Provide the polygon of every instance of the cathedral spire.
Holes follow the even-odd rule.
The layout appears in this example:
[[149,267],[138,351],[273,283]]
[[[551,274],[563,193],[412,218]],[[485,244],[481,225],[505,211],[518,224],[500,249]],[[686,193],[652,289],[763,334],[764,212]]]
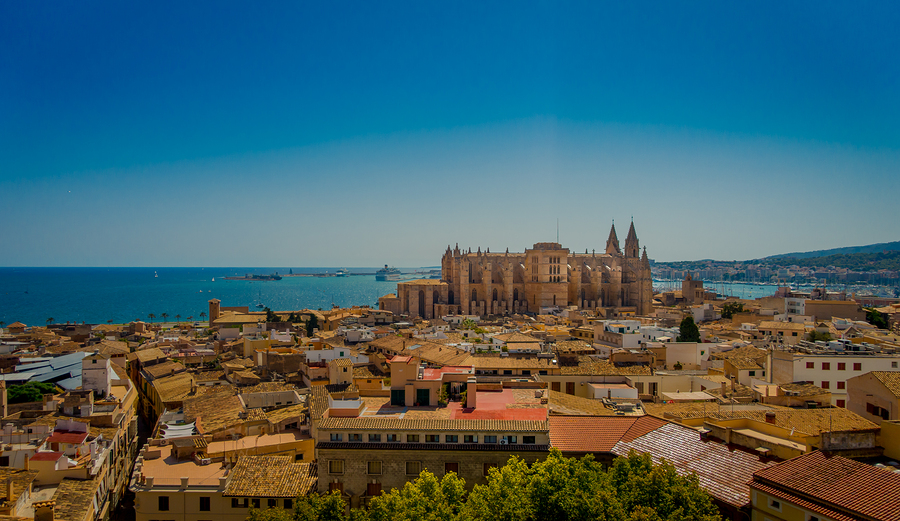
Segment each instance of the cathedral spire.
[[647,255],[646,246],[643,249],[641,260],[643,266],[648,269],[650,268],[649,260]]
[[619,244],[616,232],[614,223],[613,222],[607,242],[606,247],[606,253],[610,255],[620,254]]
[[640,250],[639,246],[639,242],[635,230],[634,225],[632,220],[625,243],[625,256],[631,258],[637,258]]

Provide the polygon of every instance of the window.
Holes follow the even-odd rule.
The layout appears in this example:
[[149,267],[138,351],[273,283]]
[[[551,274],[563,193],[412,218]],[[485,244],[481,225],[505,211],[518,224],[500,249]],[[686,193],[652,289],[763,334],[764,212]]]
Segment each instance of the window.
[[304,459],[304,455],[301,453],[297,454],[295,454],[295,461],[300,461]]
[[509,444],[516,444],[517,442],[517,436],[504,436],[503,439],[504,440]]
[[252,507],[258,509],[259,509],[261,505],[261,501],[260,498],[252,498],[251,503],[252,501]]
[[895,361],[890,364],[892,364],[892,368],[898,368],[898,362]]
[[169,509],[169,497],[167,496],[159,496],[158,499],[158,510],[161,511],[168,511]]
[[354,442],[361,442],[362,440],[362,435],[360,434],[349,434],[349,441]]
[[248,508],[249,504],[249,502],[247,498],[232,498],[232,508]]
[[439,441],[440,436],[438,435],[425,435],[425,442],[428,443],[439,443],[440,439]]
[[287,509],[292,509],[293,507],[292,503],[292,499],[284,499],[284,508]]
[[854,363],[853,366],[853,370],[856,371],[861,371],[861,363]]
[[769,503],[769,507],[772,509],[780,512],[781,510],[781,505],[779,501],[770,498]]
[[523,436],[523,443],[526,444],[535,444],[535,436]]
[[421,468],[421,462],[417,461],[406,461],[406,475],[419,475]]
[[336,491],[343,493],[343,483],[341,482],[332,482],[330,483],[329,484],[329,492]]
[[453,472],[458,474],[459,465],[455,462],[449,462],[445,463],[445,474],[448,473]]
[[483,463],[483,475],[488,477],[489,473],[491,467],[494,466],[489,463]]
[[210,511],[211,509],[211,498],[209,497],[200,497],[199,500],[199,510],[202,511]]
[[367,464],[367,473],[370,475],[380,475],[382,472],[382,461],[369,461]]
[[381,442],[381,434],[369,434],[368,437],[368,441],[371,442]]
[[340,433],[331,433],[330,436],[330,441],[338,441],[336,442],[342,441],[342,434]]
[[521,371],[521,375],[525,375],[527,376],[531,374],[531,371],[529,370],[524,369]]
[[513,374],[512,370],[504,370],[503,373],[505,375],[511,375]]
[[476,435],[464,435],[464,443],[478,443],[478,436]]
[[846,363],[840,362],[837,365],[837,369],[840,370],[846,370]]
[[838,381],[837,384],[837,389],[845,389],[845,381]]
[[344,470],[343,460],[329,460],[329,474],[342,474]]
[[822,365],[822,370],[830,370],[830,363],[828,362],[824,362],[820,365]]
[[487,444],[496,444],[497,442],[497,436],[493,435],[488,435],[484,436],[484,443]]
[[809,369],[814,369],[814,362],[807,362],[806,364],[806,368]]
[[268,508],[275,508],[277,505],[277,499],[269,499],[268,498],[267,503]]
[[445,435],[445,443],[458,443],[458,435]]
[[415,434],[408,434],[407,437],[407,443],[418,443],[419,441],[419,435]]
[[821,384],[821,388],[824,389],[829,389],[830,387],[830,382],[828,381],[822,381]]
[[844,408],[845,408],[845,400],[841,399],[837,399],[836,402],[837,407]]
[[751,370],[750,372],[749,370],[749,376],[756,376],[756,372],[755,370]]
[[387,434],[386,437],[386,441],[389,442],[397,442],[398,440],[398,436],[395,434]]
[[381,494],[382,488],[380,483],[367,483],[367,491],[366,495],[371,497],[372,496],[377,496]]

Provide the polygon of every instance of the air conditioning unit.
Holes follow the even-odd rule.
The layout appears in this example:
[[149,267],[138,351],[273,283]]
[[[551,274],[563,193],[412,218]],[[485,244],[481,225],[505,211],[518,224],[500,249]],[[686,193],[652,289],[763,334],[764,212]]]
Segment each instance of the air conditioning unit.
[[508,444],[508,440],[506,438],[502,438],[499,442],[499,444],[504,445]]
[[200,460],[200,464],[201,466],[208,465],[211,463],[211,458],[201,458]]
[[169,444],[169,440],[168,439],[164,439],[160,440],[160,446],[165,446]]

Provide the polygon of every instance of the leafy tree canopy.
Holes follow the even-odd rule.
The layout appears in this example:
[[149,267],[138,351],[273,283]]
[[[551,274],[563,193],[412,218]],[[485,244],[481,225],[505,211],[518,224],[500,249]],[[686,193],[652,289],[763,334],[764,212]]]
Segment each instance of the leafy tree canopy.
[[722,318],[728,319],[732,318],[734,314],[740,313],[744,311],[743,307],[743,303],[733,302],[728,302],[723,305],[721,314]]
[[10,386],[7,391],[8,403],[24,403],[41,401],[44,394],[54,394],[58,392],[57,388],[53,383],[37,382],[29,382],[25,384]]
[[666,520],[717,521],[720,515],[711,498],[700,486],[696,475],[681,476],[669,462],[654,464],[649,455],[632,453],[627,457],[617,458],[607,470],[591,456],[580,458],[567,458],[554,448],[546,460],[529,465],[514,455],[503,468],[491,468],[486,485],[476,485],[467,495],[464,481],[451,471],[439,479],[428,471],[423,471],[417,479],[408,483],[401,489],[393,489],[371,499],[368,510],[352,510],[349,514],[339,493],[298,498],[292,516],[282,510],[268,515],[267,511],[251,510],[250,521],[411,521],[415,520],[444,521],[478,520],[491,521],[597,520],[658,521]]
[[679,342],[700,342],[701,340],[699,329],[694,321],[693,316],[689,315],[681,321],[679,331],[680,333],[676,340]]

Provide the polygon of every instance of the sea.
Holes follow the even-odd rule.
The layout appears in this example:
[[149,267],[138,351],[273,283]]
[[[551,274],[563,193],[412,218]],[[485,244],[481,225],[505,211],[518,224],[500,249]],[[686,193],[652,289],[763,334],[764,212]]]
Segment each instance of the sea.
[[[397,281],[375,281],[375,271],[379,268],[350,268],[351,275],[342,277],[310,275],[334,274],[339,268],[52,268],[0,267],[0,320],[7,324],[19,321],[29,325],[44,325],[50,322],[123,323],[135,320],[162,320],[162,313],[168,314],[167,321],[188,320],[200,321],[200,312],[207,312],[209,299],[218,298],[224,306],[247,306],[252,310],[258,310],[260,304],[274,310],[328,309],[333,306],[369,305],[375,307],[379,297],[396,291]],[[749,299],[773,295],[777,288],[773,285],[728,283],[723,286],[710,283],[710,290]],[[250,274],[266,275],[278,272],[283,278],[277,281],[228,280],[225,278]],[[680,281],[655,281],[654,286],[657,291],[678,285],[680,290]],[[413,272],[434,268],[408,268],[400,270],[410,279],[416,277]]]
[[[45,325],[49,322],[123,323],[135,320],[149,321],[152,313],[158,323],[163,312],[168,315],[167,321],[172,322],[178,319],[200,321],[200,312],[208,312],[208,300],[215,298],[220,300],[222,306],[249,306],[253,311],[260,304],[273,310],[329,309],[333,306],[368,305],[375,307],[380,296],[396,292],[397,281],[375,281],[375,271],[379,268],[350,268],[351,275],[343,277],[287,276],[291,270],[295,275],[334,274],[338,268],[52,268],[0,267],[0,320],[7,324],[19,321],[28,325]],[[267,275],[276,272],[284,277],[279,281],[226,280],[225,277],[250,274]],[[401,272],[409,273],[414,270],[401,268]]]

